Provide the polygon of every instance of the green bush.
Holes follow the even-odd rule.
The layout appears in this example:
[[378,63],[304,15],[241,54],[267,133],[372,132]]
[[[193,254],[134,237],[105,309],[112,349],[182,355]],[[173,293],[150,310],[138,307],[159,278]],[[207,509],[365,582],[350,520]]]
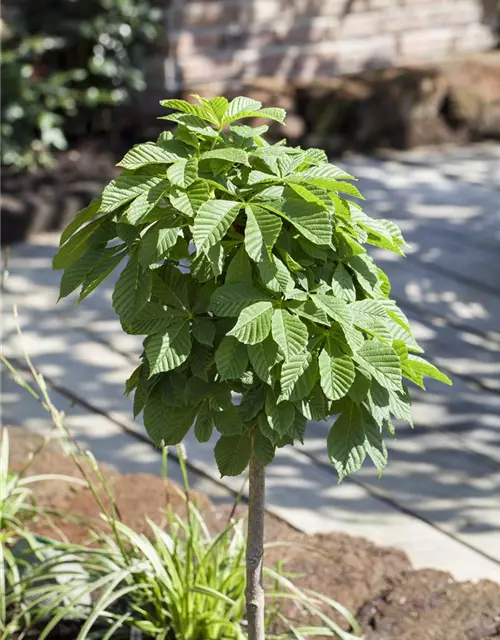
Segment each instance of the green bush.
[[[123,104],[136,92],[145,88],[144,69],[149,48],[157,36],[162,13],[148,1],[121,0],[7,0],[4,4],[1,113],[2,121],[2,164],[24,168],[39,164],[48,165],[51,160],[51,152],[66,148],[68,129],[75,130],[75,117],[88,123],[90,116],[95,121],[98,108]],[[101,118],[100,127],[107,127]]]

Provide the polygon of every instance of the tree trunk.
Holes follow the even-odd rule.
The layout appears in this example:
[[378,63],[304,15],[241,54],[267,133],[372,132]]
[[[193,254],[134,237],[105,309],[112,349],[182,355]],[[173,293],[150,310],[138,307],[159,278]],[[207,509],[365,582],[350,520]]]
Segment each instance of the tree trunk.
[[252,441],[252,451],[249,470],[249,500],[246,559],[246,572],[247,578],[246,595],[248,630],[248,640],[265,640],[264,617],[263,559],[264,527],[265,493],[265,468],[256,461],[253,450],[253,438]]

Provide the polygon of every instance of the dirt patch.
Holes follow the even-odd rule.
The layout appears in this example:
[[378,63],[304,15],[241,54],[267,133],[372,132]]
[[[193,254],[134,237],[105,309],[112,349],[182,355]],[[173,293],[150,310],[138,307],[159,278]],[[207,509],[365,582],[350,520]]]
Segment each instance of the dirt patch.
[[[358,616],[366,640],[500,640],[500,585],[487,581],[458,583],[449,574],[432,570],[414,571],[405,553],[396,549],[380,547],[366,540],[338,533],[309,536],[298,531],[268,513],[266,524],[266,543],[282,542],[286,545],[268,547],[265,558],[266,565],[271,566],[278,561],[283,562],[285,570],[295,575],[294,580],[299,587],[312,589],[337,600]],[[166,504],[170,503],[175,512],[185,514],[185,502],[178,487],[150,474],[122,475],[104,464],[101,470],[107,481],[122,520],[138,532],[149,533],[145,515],[162,524]],[[104,526],[98,518],[99,508],[87,488],[58,481],[46,481],[33,486],[38,504],[60,511],[62,516],[53,520],[60,532],[75,542],[85,542],[90,535],[81,521],[90,519],[95,525]],[[58,449],[57,444],[51,442],[35,457],[28,470],[27,474],[58,473],[82,477],[72,460]],[[22,468],[31,456],[40,449],[44,440],[21,429],[9,429],[12,460],[15,468]],[[189,498],[198,504],[210,529],[215,532],[225,527],[231,514],[231,505],[215,506],[202,494],[192,491]],[[286,614],[301,624],[307,624],[308,620],[296,605],[288,604]],[[39,534],[54,535],[53,527],[42,519],[32,525]],[[109,499],[102,490],[99,497],[109,506]],[[245,516],[245,508],[241,505],[236,514]]]
[[432,570],[422,570],[401,575],[396,580],[391,589],[361,609],[358,618],[366,633],[365,640],[482,640],[500,638],[500,586],[490,581],[468,582],[458,583],[447,573]]

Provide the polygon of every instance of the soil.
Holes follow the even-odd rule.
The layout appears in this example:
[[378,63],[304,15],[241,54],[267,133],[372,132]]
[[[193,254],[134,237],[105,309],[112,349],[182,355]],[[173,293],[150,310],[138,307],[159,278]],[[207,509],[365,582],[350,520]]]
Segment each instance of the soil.
[[[414,570],[404,552],[393,548],[380,547],[366,540],[339,533],[309,536],[297,531],[276,517],[266,514],[266,542],[282,542],[285,546],[274,546],[266,551],[265,564],[270,567],[278,561],[284,562],[284,569],[294,575],[294,581],[298,586],[312,589],[337,600],[355,614],[362,628],[364,640],[500,640],[500,585],[486,580],[475,582],[457,582],[449,574],[432,570]],[[170,502],[174,511],[181,514],[185,512],[185,502],[180,489],[156,476],[146,474],[122,475],[103,464],[100,468],[114,496],[116,506],[123,521],[139,532],[148,533],[145,515],[161,524],[166,503]],[[84,542],[90,536],[80,520],[91,521],[97,526],[104,526],[98,518],[99,508],[89,491],[82,486],[59,481],[47,481],[34,485],[37,503],[60,511],[62,516],[54,521],[61,532],[75,542]],[[73,461],[52,442],[45,445],[41,437],[21,429],[10,428],[11,467],[21,470],[35,453],[34,458],[25,473],[31,475],[49,472],[82,477]],[[231,505],[213,505],[203,493],[191,492],[190,497],[204,513],[209,529],[216,532],[225,526],[231,513]],[[32,523],[34,531],[47,535],[56,535],[52,527],[41,519]],[[301,611],[289,603],[286,614],[303,624],[308,622]],[[236,512],[244,516],[246,510],[242,505]],[[102,491],[101,497],[108,506],[110,502]]]

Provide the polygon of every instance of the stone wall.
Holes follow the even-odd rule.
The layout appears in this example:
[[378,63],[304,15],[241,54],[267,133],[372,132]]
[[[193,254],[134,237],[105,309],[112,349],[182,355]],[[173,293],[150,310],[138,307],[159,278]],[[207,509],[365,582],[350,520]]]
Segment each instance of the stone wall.
[[166,12],[165,43],[150,68],[151,88],[160,92],[174,92],[210,86],[210,92],[228,92],[256,77],[269,76],[306,83],[314,78],[356,73],[368,69],[417,64],[424,62],[441,60],[455,54],[483,51],[492,47],[495,41],[493,24],[494,0],[170,0]]

